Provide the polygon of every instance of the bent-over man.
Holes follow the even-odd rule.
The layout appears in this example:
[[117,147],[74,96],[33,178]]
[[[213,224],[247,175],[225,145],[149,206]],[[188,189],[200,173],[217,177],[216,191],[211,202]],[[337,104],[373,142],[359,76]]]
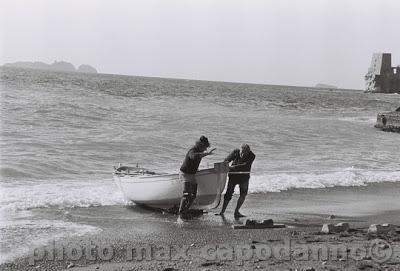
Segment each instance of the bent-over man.
[[244,217],[239,211],[239,210],[244,202],[248,192],[248,188],[250,176],[251,167],[254,160],[256,156],[250,149],[249,145],[243,144],[240,150],[238,149],[233,150],[227,157],[225,160],[227,162],[232,162],[230,169],[229,179],[227,188],[226,192],[224,196],[224,200],[222,209],[219,215],[224,215],[226,209],[232,197],[236,185],[239,185],[240,190],[240,194],[233,217],[237,218]]
[[178,215],[179,213],[178,222],[182,222],[182,219],[186,214],[196,197],[197,193],[197,184],[196,180],[195,175],[198,170],[201,161],[203,157],[213,154],[214,149],[208,152],[205,152],[210,145],[208,140],[205,136],[201,136],[199,140],[195,144],[187,153],[183,162],[180,169],[180,180],[183,181],[184,188],[183,191],[183,195],[181,200]]

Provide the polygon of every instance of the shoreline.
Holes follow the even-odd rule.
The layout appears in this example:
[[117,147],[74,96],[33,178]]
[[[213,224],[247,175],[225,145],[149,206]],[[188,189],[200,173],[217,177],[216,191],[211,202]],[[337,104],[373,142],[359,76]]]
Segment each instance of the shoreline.
[[[208,260],[198,255],[205,246],[225,244],[234,250],[239,246],[253,246],[259,244],[267,245],[272,248],[284,244],[288,239],[295,244],[303,244],[312,246],[341,244],[346,246],[363,245],[368,244],[376,238],[385,240],[390,245],[390,249],[394,248],[392,258],[382,264],[389,270],[397,270],[400,266],[400,231],[387,235],[376,236],[371,239],[366,230],[370,224],[389,223],[400,226],[400,209],[393,200],[400,190],[400,183],[375,183],[360,187],[338,187],[315,189],[296,189],[274,193],[249,195],[241,211],[250,218],[259,219],[271,218],[277,223],[284,223],[288,227],[281,229],[231,229],[233,224],[243,223],[244,219],[235,222],[232,212],[237,199],[236,194],[228,207],[225,219],[214,215],[214,211],[207,213],[180,227],[175,222],[177,216],[166,213],[150,211],[136,206],[104,206],[84,208],[54,209],[41,209],[31,210],[38,219],[60,219],[70,222],[98,227],[102,232],[91,235],[62,238],[54,243],[66,248],[72,244],[83,249],[89,244],[96,245],[110,245],[115,253],[110,260],[95,259],[87,259],[85,252],[79,260],[72,260],[67,257],[59,261],[49,260],[45,257],[29,265],[30,256],[19,258],[9,263],[0,265],[0,270],[137,270],[145,269],[156,270],[234,270],[265,269],[270,270],[296,268],[300,270],[311,268],[318,270],[341,270],[345,269],[356,270],[364,266],[365,270],[375,270],[383,266],[367,256],[359,260],[350,259],[346,260],[330,259],[326,260],[314,259],[303,260],[295,259],[290,260],[273,257],[266,260],[252,259],[241,262],[229,259]],[[141,260],[127,260],[126,248],[137,245],[148,246],[188,246],[189,255],[192,251],[194,255],[187,259]],[[336,224],[340,222],[348,222],[353,232],[322,235],[320,232],[322,224],[328,223]],[[328,215],[335,215],[334,219],[329,219]],[[361,200],[363,204],[354,204]]]

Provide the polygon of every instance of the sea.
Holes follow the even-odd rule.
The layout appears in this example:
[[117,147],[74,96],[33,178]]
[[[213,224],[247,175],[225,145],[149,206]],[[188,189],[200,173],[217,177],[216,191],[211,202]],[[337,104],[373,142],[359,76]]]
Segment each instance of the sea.
[[400,134],[379,131],[374,126],[378,112],[391,111],[400,106],[400,95],[365,93],[361,90],[323,89],[303,87],[204,81],[103,74],[90,74],[34,70],[2,67],[0,71],[1,102],[0,227],[1,238],[0,263],[22,255],[33,245],[43,244],[57,238],[83,235],[100,231],[97,227],[61,220],[43,219],[35,216],[35,209],[52,209],[84,208],[129,204],[113,182],[112,175],[113,165],[138,165],[157,172],[177,172],[187,151],[201,135],[207,136],[216,153],[203,159],[201,167],[210,167],[212,163],[221,161],[234,149],[247,142],[256,156],[248,192],[263,195],[301,188],[313,189],[340,186],[365,186],[370,183],[400,182],[399,154],[400,150]]

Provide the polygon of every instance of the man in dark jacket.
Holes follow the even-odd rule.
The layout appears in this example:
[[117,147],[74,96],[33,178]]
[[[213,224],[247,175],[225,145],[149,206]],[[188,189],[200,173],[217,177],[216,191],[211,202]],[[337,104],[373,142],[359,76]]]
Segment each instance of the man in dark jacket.
[[201,161],[203,157],[213,154],[214,149],[208,152],[205,152],[210,145],[208,140],[205,136],[201,136],[199,140],[195,144],[187,153],[183,162],[180,169],[180,180],[183,181],[184,188],[183,192],[183,196],[180,203],[179,214],[178,222],[182,222],[182,217],[186,214],[196,197],[197,193],[197,184],[196,180],[195,175],[198,170]]
[[245,217],[239,211],[239,210],[244,202],[248,192],[248,188],[250,176],[251,167],[254,160],[256,156],[250,149],[249,145],[245,144],[241,145],[241,150],[237,149],[233,150],[224,161],[231,162],[229,178],[226,194],[224,196],[224,200],[222,209],[219,215],[224,215],[226,209],[230,200],[231,200],[236,185],[239,185],[240,190],[240,194],[234,214],[235,218]]

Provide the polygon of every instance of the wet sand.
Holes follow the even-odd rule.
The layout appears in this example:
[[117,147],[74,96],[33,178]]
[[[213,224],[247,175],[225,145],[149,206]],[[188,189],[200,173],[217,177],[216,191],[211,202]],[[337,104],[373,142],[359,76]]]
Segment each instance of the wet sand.
[[[369,224],[389,223],[400,226],[400,204],[398,198],[400,191],[400,183],[382,183],[359,187],[338,187],[323,189],[297,189],[278,193],[256,194],[249,195],[241,211],[250,218],[259,219],[272,218],[275,222],[287,224],[285,229],[232,229],[232,225],[243,223],[244,219],[237,221],[233,219],[233,211],[237,197],[233,198],[225,217],[215,216],[214,212],[207,213],[181,226],[177,225],[175,215],[147,210],[136,206],[110,206],[56,210],[57,209],[39,209],[34,211],[39,219],[57,219],[95,226],[102,230],[99,234],[56,240],[54,251],[47,245],[47,254],[39,254],[45,250],[39,248],[35,257],[31,255],[0,266],[0,270],[189,270],[288,270],[289,268],[301,270],[376,270],[400,270],[400,232],[398,228],[386,234],[368,236],[367,231]],[[312,255],[313,251],[318,250],[318,246],[332,247],[344,244],[347,257],[319,256]],[[335,223],[348,222],[351,228],[349,232],[330,234],[320,234],[322,223]],[[134,254],[130,260],[129,251],[140,247],[149,248],[153,249],[150,257],[140,260]],[[60,257],[59,248],[64,247],[64,259],[54,260],[49,259],[49,251],[55,252],[55,258]],[[81,257],[70,252],[72,247],[82,250]],[[376,239],[383,240],[376,244],[380,251],[370,250]],[[306,246],[311,255],[298,248]],[[99,255],[100,246],[105,254]],[[377,256],[389,256],[381,263],[382,257]],[[91,253],[87,253],[89,247],[93,249]],[[105,252],[112,251],[112,255]],[[334,215],[333,219],[328,215]]]

